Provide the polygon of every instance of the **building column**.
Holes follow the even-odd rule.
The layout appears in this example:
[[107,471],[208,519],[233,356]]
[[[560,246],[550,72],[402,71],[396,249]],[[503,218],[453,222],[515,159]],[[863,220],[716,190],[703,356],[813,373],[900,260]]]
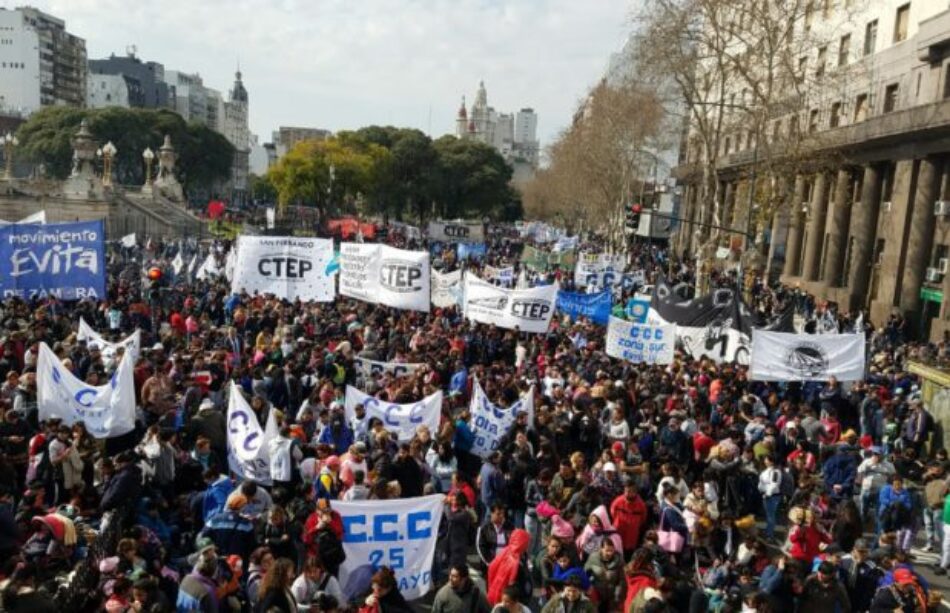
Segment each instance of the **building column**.
[[783,275],[787,277],[797,276],[800,269],[801,246],[805,223],[805,217],[802,212],[802,206],[805,196],[805,177],[798,174],[795,179],[795,183],[792,202],[788,204],[790,221],[786,245]]
[[825,231],[829,184],[827,173],[823,171],[816,174],[808,215],[807,229],[808,233],[805,249],[802,276],[805,281],[814,281],[819,280],[821,259]]
[[835,183],[833,215],[830,219],[829,237],[823,279],[829,287],[837,287],[841,285],[845,254],[847,248],[848,228],[850,220],[852,203],[852,175],[850,169],[839,169]]
[[930,257],[935,223],[933,211],[938,192],[938,183],[940,171],[935,160],[931,158],[924,158],[919,161],[915,193],[913,199],[913,208],[911,213],[910,228],[907,240],[907,253],[904,266],[904,274],[900,289],[900,307],[906,312],[916,313],[920,306],[920,289],[925,279],[926,268]]
[[863,308],[866,303],[873,256],[883,179],[883,174],[878,166],[869,165],[864,168],[864,173],[861,189],[860,201],[852,207],[849,236],[853,238],[852,253],[847,285],[851,289],[852,300],[851,309]]

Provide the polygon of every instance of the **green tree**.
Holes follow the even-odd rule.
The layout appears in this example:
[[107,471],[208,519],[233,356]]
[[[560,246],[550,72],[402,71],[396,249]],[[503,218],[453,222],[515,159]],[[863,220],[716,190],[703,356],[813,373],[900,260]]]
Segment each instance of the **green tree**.
[[433,142],[438,158],[439,174],[436,189],[437,212],[444,218],[476,218],[487,216],[498,219],[516,214],[520,209],[520,201],[510,185],[513,170],[493,147],[476,141],[461,139],[447,135]]
[[249,178],[249,186],[252,199],[257,202],[263,204],[272,204],[278,202],[278,193],[276,188],[271,180],[270,176],[266,174],[261,176],[256,175],[252,173]]
[[186,191],[207,190],[230,177],[234,148],[224,136],[205,126],[194,123],[187,124],[179,114],[166,109],[132,109],[117,107],[98,109],[78,109],[66,107],[47,107],[35,113],[18,130],[23,152],[33,163],[42,163],[49,175],[58,178],[67,178],[72,166],[72,140],[82,120],[86,119],[90,131],[100,146],[111,141],[117,150],[113,166],[114,181],[120,184],[137,186],[144,183],[145,167],[142,155],[147,146],[157,154],[165,135],[169,135],[178,155],[176,167],[179,179]]

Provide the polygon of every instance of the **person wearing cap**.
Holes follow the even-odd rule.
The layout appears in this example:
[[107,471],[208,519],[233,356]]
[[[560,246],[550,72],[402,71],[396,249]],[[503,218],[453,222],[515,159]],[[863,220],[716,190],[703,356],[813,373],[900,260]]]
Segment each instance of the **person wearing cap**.
[[799,601],[799,610],[811,613],[848,613],[852,610],[849,596],[844,586],[838,579],[838,570],[834,563],[826,560],[819,565],[816,573],[806,578]]
[[228,498],[225,509],[214,514],[207,520],[201,535],[209,538],[214,544],[219,554],[226,556],[231,555],[239,555],[246,565],[251,553],[258,545],[254,522],[243,515],[242,511],[247,503],[247,498],[242,494],[235,494]]
[[596,473],[591,486],[599,495],[601,500],[606,501],[612,501],[623,492],[623,481],[619,475],[617,467],[615,463],[611,461],[603,464],[600,471]]
[[875,516],[880,489],[897,473],[893,464],[883,456],[883,450],[877,446],[871,446],[869,455],[860,463],[857,469],[857,479],[861,486],[860,503],[860,509],[862,517],[865,521]]
[[906,568],[899,568],[893,572],[893,582],[888,585],[881,586],[874,595],[870,609],[872,613],[898,611],[930,611],[926,594],[913,572]]
[[142,487],[142,473],[137,463],[137,455],[130,451],[125,451],[115,456],[115,465],[116,471],[105,485],[101,499],[100,506],[103,511],[113,510],[125,505],[131,501],[136,501],[140,498]]

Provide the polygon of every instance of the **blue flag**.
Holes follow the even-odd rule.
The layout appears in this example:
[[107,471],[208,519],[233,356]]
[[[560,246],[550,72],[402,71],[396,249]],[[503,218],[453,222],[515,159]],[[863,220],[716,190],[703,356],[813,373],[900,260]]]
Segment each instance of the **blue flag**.
[[592,321],[601,325],[607,325],[612,305],[611,291],[605,291],[589,294],[563,291],[559,291],[557,295],[557,309],[567,314],[573,319],[581,317],[587,317]]

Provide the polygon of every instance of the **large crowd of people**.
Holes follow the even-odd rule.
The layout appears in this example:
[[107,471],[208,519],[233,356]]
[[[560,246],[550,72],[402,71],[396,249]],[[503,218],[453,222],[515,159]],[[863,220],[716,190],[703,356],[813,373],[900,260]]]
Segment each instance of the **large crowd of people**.
[[[546,334],[526,334],[467,321],[456,307],[415,313],[338,297],[333,303],[292,303],[267,296],[232,293],[228,280],[175,275],[170,264],[182,245],[154,241],[143,247],[110,246],[108,295],[97,301],[5,300],[0,307],[0,565],[2,609],[10,612],[79,610],[216,612],[243,611],[399,613],[421,609],[403,598],[390,568],[376,567],[368,593],[346,594],[337,577],[344,560],[343,527],[333,502],[443,495],[446,502],[432,569],[435,586],[425,605],[437,613],[560,613],[692,611],[822,612],[931,610],[942,596],[923,578],[912,547],[941,553],[934,574],[950,569],[950,465],[907,359],[943,359],[950,345],[911,343],[902,318],[865,324],[869,337],[869,368],[865,380],[770,383],[749,380],[746,367],[678,355],[671,365],[634,364],[606,357],[604,326],[558,316]],[[107,381],[123,355],[76,337],[80,317],[113,342],[141,329],[142,348],[134,369],[138,427],[123,437],[97,441],[80,424],[38,419],[36,370],[39,343],[47,343],[76,377],[94,386]],[[225,413],[233,380],[263,425],[272,413],[280,431],[271,446],[271,486],[235,477],[229,467]],[[408,403],[445,391],[438,431],[420,427],[411,441],[402,443],[377,419],[343,414],[343,395],[347,384],[390,402]],[[530,390],[535,394],[533,422],[519,417],[496,451],[484,459],[472,453],[474,439],[469,404],[476,378],[492,401],[507,407]],[[757,282],[750,307],[766,316],[792,303],[801,317],[852,329],[857,314],[838,313],[798,290]],[[526,242],[514,227],[491,227],[485,260],[460,262],[448,250],[432,259],[440,269],[516,266]],[[660,245],[632,245],[628,264],[654,280],[662,270],[690,285],[694,272]],[[356,358],[424,365],[407,375],[368,374],[356,366]],[[525,271],[526,283],[554,282],[572,288],[572,271]],[[377,238],[396,246],[427,248],[394,228]],[[603,247],[592,238],[577,248],[596,252]],[[735,284],[734,274],[721,273],[714,284]],[[223,258],[227,244],[210,244]]]

